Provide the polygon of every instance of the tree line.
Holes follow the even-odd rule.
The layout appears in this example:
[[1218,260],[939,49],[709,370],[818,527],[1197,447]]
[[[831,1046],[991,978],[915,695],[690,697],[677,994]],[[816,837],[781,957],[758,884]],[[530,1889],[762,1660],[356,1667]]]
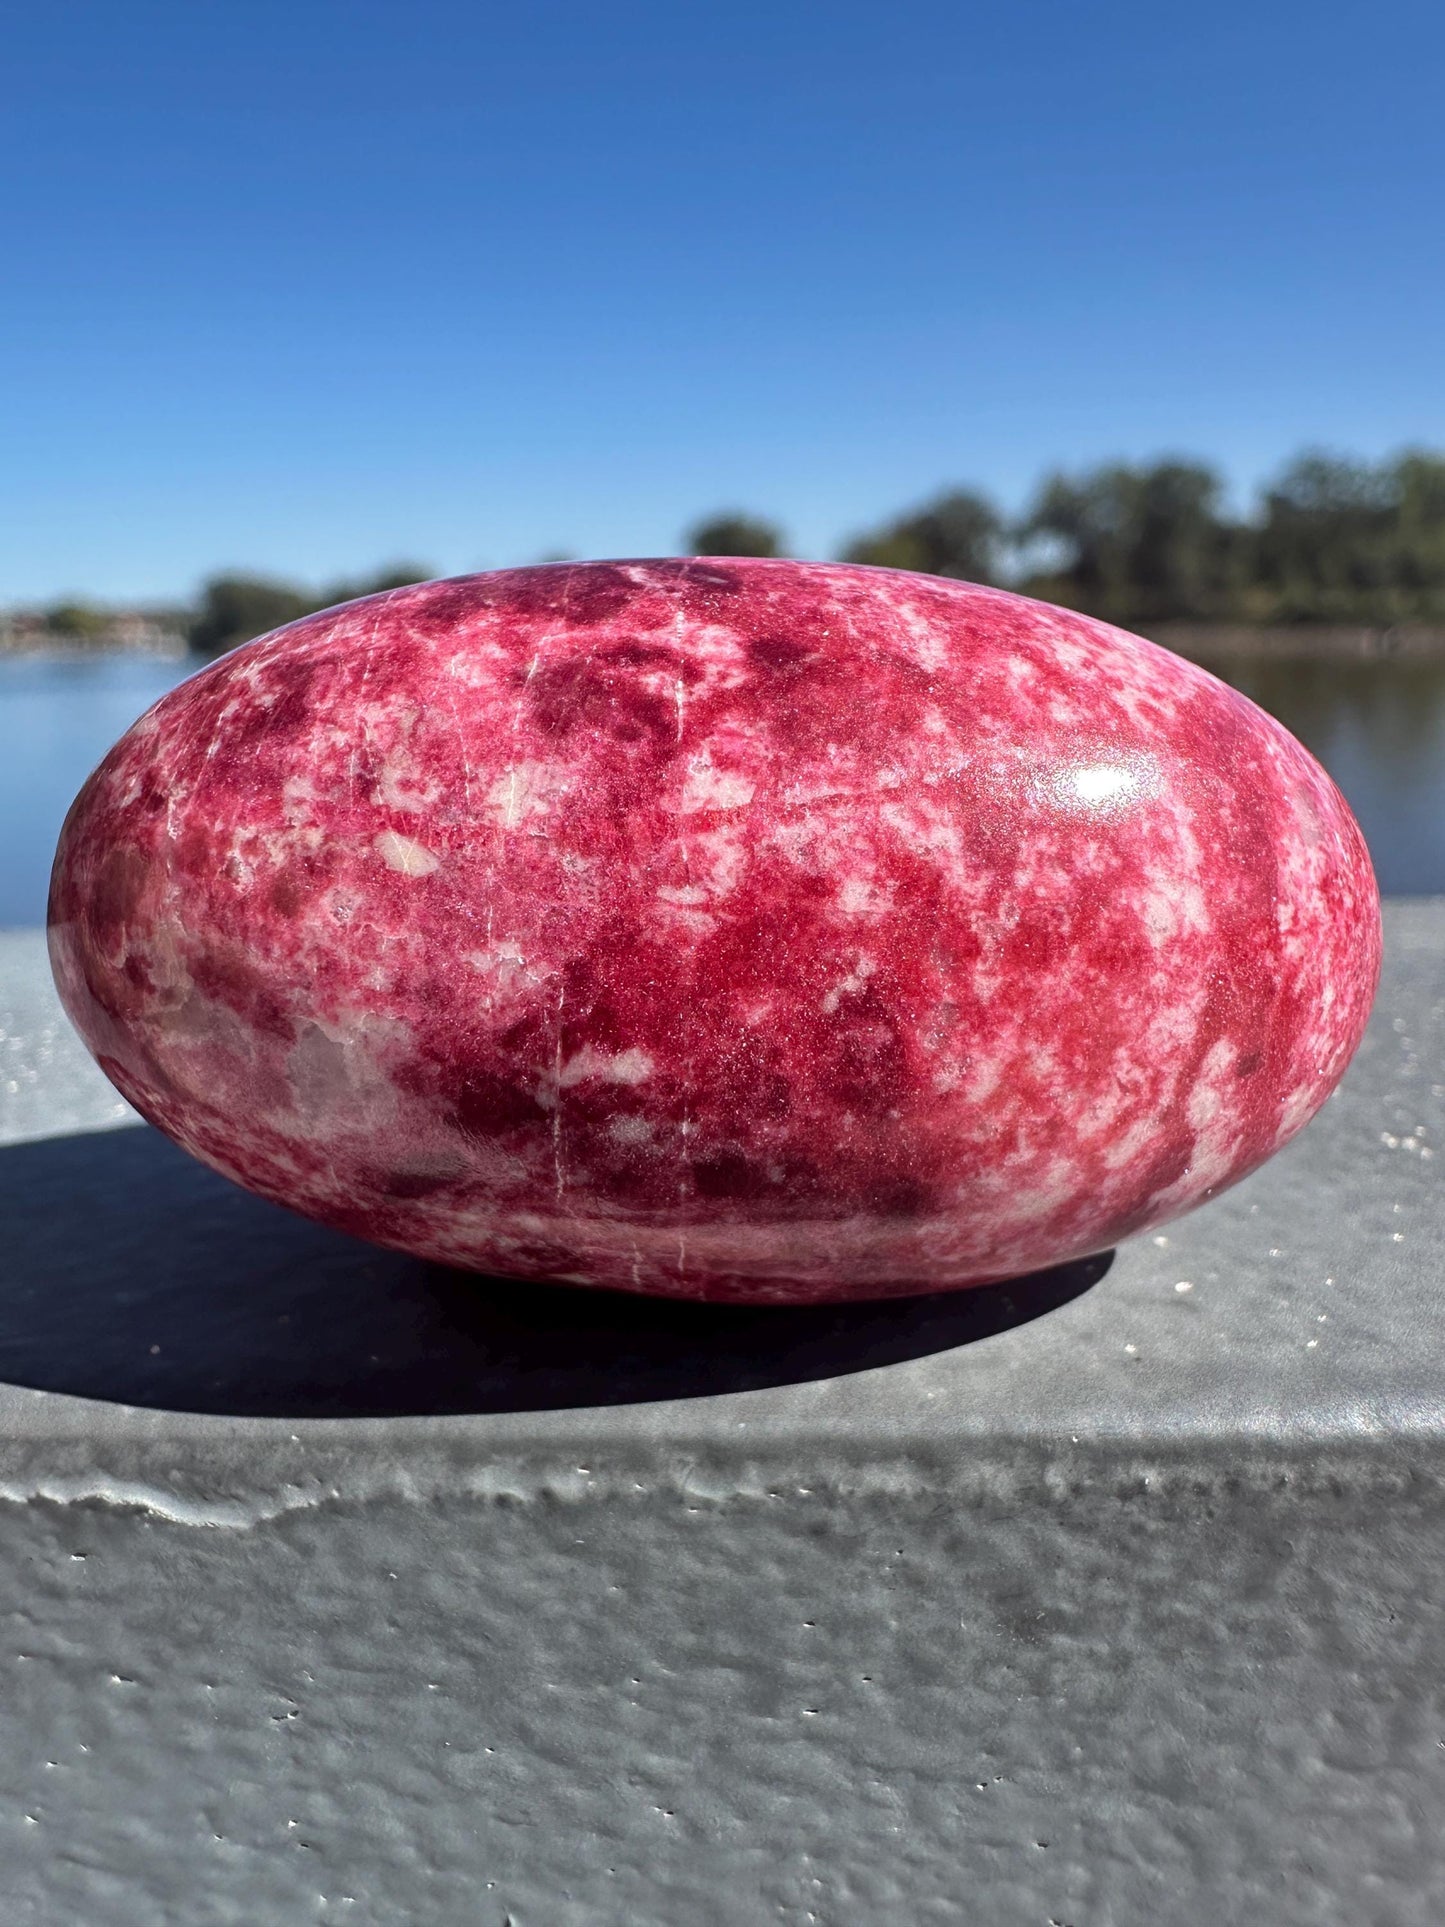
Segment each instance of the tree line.
[[[1010,520],[982,490],[953,488],[846,544],[839,559],[1009,587],[1129,626],[1188,621],[1249,625],[1438,623],[1445,620],[1445,456],[1416,449],[1377,464],[1310,451],[1292,461],[1243,517],[1228,513],[1221,475],[1205,463],[1187,459],[1108,464],[1078,473],[1055,472],[1044,478],[1023,516]],[[778,555],[788,551],[777,526],[748,515],[710,517],[690,533],[689,549],[701,554]]]
[[[1230,513],[1221,475],[1201,460],[1178,458],[1047,474],[1022,515],[1010,519],[982,489],[952,487],[843,545],[838,559],[1008,587],[1137,629],[1174,621],[1256,626],[1323,624],[1445,624],[1445,454],[1412,449],[1378,463],[1309,451],[1292,461],[1243,516]],[[171,616],[194,650],[211,656],[321,607],[428,578],[434,572],[421,564],[397,563],[363,579],[336,581],[314,589],[260,575],[232,571],[209,579],[192,607]],[[774,557],[791,553],[779,525],[745,512],[710,515],[687,532],[687,554]],[[114,617],[83,603],[68,601],[43,614],[47,629],[78,641],[102,638]]]
[[315,611],[364,596],[429,579],[434,572],[423,564],[397,563],[362,579],[335,581],[315,591],[270,578],[242,573],[225,573],[207,580],[186,626],[186,638],[191,648],[202,654],[215,655]]
[[182,637],[193,651],[211,657],[310,613],[355,598],[429,579],[434,572],[423,564],[396,563],[363,578],[338,580],[314,589],[267,576],[245,572],[225,572],[207,579],[194,603],[185,607],[163,606],[123,612],[72,598],[11,619],[11,627],[23,624],[27,634],[39,633],[79,646],[112,647],[124,616],[143,620],[150,628]]

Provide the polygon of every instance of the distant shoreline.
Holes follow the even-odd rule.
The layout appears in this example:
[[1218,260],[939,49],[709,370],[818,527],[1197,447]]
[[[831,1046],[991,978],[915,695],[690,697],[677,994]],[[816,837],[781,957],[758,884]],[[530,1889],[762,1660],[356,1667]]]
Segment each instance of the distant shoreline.
[[1428,659],[1445,657],[1445,626],[1420,624],[1375,625],[1351,624],[1248,625],[1229,623],[1174,622],[1148,625],[1150,639],[1191,660],[1324,661],[1379,661],[1405,658]]
[[30,630],[19,636],[0,635],[0,659],[38,659],[76,661],[125,659],[182,662],[192,659],[198,664],[205,659],[192,651],[184,635],[163,633],[138,638],[129,636],[85,642],[60,633]]

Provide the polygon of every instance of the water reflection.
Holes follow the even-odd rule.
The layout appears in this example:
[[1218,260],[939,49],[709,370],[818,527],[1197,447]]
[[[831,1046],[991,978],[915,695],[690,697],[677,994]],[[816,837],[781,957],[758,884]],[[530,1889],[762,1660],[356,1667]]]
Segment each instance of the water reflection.
[[194,663],[124,655],[64,659],[20,655],[0,658],[0,929],[43,923],[51,860],[67,807],[87,775],[118,736],[154,701],[195,667]]

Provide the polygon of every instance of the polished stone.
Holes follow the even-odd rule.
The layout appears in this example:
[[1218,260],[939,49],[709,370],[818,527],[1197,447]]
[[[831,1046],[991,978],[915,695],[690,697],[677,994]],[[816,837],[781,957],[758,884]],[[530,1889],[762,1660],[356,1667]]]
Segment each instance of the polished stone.
[[263,1195],[383,1244],[484,1271],[706,1298],[770,1301],[886,1296],[984,1282],[1095,1253],[1218,1192],[1276,1152],[1322,1104],[1359,1040],[1378,973],[1378,904],[1364,843],[1338,792],[1296,741],[1241,696],[1168,652],[1083,617],[994,591],[891,571],[751,561],[564,565],[407,588],[315,616],[220,661],[170,694],[117,746],[84,791],[63,836],[52,901],[52,955],[69,1011],[122,1094],[189,1151]]

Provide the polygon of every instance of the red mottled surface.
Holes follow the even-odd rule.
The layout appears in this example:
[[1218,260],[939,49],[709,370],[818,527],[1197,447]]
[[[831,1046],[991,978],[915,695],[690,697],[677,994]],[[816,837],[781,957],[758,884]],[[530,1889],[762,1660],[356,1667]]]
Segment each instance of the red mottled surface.
[[715,1298],[865,1297],[985,1281],[1096,1250],[1206,1198],[1265,1159],[1308,1120],[1340,1075],[1363,1029],[1380,964],[1377,890],[1358,828],[1328,778],[1283,728],[1203,671],[1104,624],[999,592],[892,571],[765,561],[660,561],[547,566],[402,589],[308,618],[215,663],[164,698],[112,751],[80,795],[63,834],[52,891],[52,956],[66,1006],[119,1090],[189,1151],[252,1189],[352,1232],[475,1269]]

